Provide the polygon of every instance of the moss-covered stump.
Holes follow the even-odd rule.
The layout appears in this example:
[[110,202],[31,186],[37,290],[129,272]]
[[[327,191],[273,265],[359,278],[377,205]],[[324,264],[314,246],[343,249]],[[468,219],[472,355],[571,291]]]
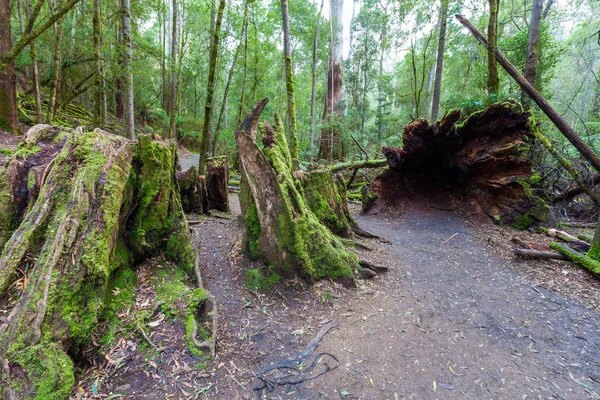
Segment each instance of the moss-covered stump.
[[229,212],[228,188],[229,172],[229,165],[227,156],[221,156],[207,159],[206,184],[206,188],[208,207],[209,210],[214,210],[224,212]]
[[[175,179],[176,149],[175,144],[152,141],[144,135],[136,142],[98,130],[87,132],[80,128],[70,132],[54,132],[48,128],[33,127],[42,133],[30,149],[37,147],[41,149],[28,155],[14,156],[5,167],[5,172],[23,165],[27,173],[19,173],[9,186],[1,188],[0,197],[5,198],[15,185],[25,191],[19,198],[19,207],[12,207],[11,218],[15,227],[0,256],[0,301],[7,301],[7,291],[20,273],[28,274],[22,293],[10,292],[14,302],[2,306],[11,310],[6,321],[0,321],[1,397],[8,398],[62,399],[69,396],[74,380],[72,360],[89,341],[104,310],[110,284],[120,269],[130,266],[134,261],[163,252],[192,273],[194,261],[189,242],[188,225],[182,211]],[[33,186],[28,180],[37,174],[32,169],[43,166],[44,171]],[[46,157],[37,154],[51,148]]]
[[307,204],[300,181],[293,172],[292,160],[281,121],[276,117],[274,132],[266,122],[262,127],[263,133],[264,154],[255,143],[258,119],[268,99],[264,99],[257,104],[238,129],[235,134],[240,156],[240,163],[243,176],[240,198],[246,226],[244,244],[247,251],[253,256],[260,258],[283,275],[288,276],[299,274],[310,280],[323,278],[342,279],[351,279],[355,268],[359,268],[357,257],[345,249],[341,241],[324,225],[320,221]]
[[549,210],[545,202],[532,192],[531,185],[535,180],[529,153],[534,140],[533,125],[529,113],[525,112],[519,104],[512,100],[493,104],[484,110],[471,114],[460,124],[461,114],[459,110],[450,111],[439,121],[432,124],[422,118],[406,126],[403,135],[403,148],[382,148],[388,162],[389,169],[379,176],[369,188],[377,198],[370,196],[371,205],[395,205],[404,200],[417,199],[427,201],[435,208],[437,202],[442,209],[450,208],[470,212],[484,212],[499,223],[511,224],[519,228],[525,228],[535,222],[545,220]]

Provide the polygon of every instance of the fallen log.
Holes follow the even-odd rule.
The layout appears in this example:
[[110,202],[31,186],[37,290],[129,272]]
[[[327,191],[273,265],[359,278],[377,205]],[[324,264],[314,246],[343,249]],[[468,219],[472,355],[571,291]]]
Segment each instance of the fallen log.
[[[574,146],[579,152],[596,170],[600,172],[600,158],[579,136],[533,86],[524,76],[520,74],[516,68],[503,56],[497,48],[496,53],[496,59],[499,63],[515,81],[540,108],[556,126],[559,130]],[[465,18],[460,15],[455,15],[461,24],[467,28],[482,45],[487,46],[487,39]]]
[[[68,399],[75,380],[71,356],[77,356],[89,344],[110,295],[109,289],[116,275],[144,258],[162,254],[175,261],[192,276],[194,263],[187,223],[181,205],[175,176],[176,166],[176,143],[155,141],[144,135],[133,141],[97,129],[91,132],[80,128],[73,131],[62,131],[46,126],[36,126],[7,165],[0,167],[0,176],[10,176],[0,188],[0,217],[11,224],[2,224],[3,234],[7,241],[0,255],[0,301],[6,301],[8,290],[17,277],[17,271],[27,271],[27,284],[21,293],[14,293],[16,302],[2,305],[9,308],[9,315],[0,321],[0,385],[2,398],[41,398]],[[35,176],[34,183],[27,180]]]
[[571,235],[566,232],[554,229],[547,229],[543,227],[540,227],[540,230],[548,236],[553,238],[557,238],[568,244],[571,248],[575,250],[583,253],[587,253],[591,248],[591,244],[585,241],[579,239]]
[[513,254],[523,257],[534,258],[549,259],[566,260],[570,259],[563,254],[556,252],[521,249],[515,249]]
[[596,174],[591,180],[590,185],[575,185],[571,186],[557,196],[555,197],[555,201],[567,201],[581,194],[586,193],[591,190],[600,183],[600,174]]
[[559,243],[551,243],[550,246],[551,248],[564,255],[572,261],[578,264],[588,270],[596,274],[600,275],[600,261],[595,260],[569,247]]
[[375,160],[367,160],[355,161],[340,163],[330,166],[329,168],[332,173],[339,172],[344,170],[348,170],[364,168],[377,168],[384,167],[387,163],[387,159],[377,159]]

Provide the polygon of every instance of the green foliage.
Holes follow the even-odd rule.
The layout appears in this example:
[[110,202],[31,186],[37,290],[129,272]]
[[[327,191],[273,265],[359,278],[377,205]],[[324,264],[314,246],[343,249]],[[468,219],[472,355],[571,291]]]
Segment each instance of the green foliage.
[[266,271],[262,268],[254,268],[246,271],[245,276],[245,283],[246,287],[253,290],[257,290],[262,292],[266,292],[273,288],[280,280],[280,275],[272,268],[267,268]]

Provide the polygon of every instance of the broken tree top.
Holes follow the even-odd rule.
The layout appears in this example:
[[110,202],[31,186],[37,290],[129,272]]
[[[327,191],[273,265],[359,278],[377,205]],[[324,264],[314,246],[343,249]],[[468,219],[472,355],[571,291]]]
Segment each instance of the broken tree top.
[[378,198],[369,206],[384,205],[393,206],[398,204],[398,200],[422,198],[430,204],[441,203],[440,208],[484,212],[499,222],[512,224],[521,227],[528,226],[536,220],[545,220],[548,209],[544,202],[532,193],[529,186],[533,171],[529,155],[534,136],[533,132],[534,126],[529,114],[514,100],[493,104],[484,110],[474,113],[460,123],[462,113],[458,110],[449,111],[440,121],[433,124],[424,119],[420,119],[406,126],[403,135],[403,148],[385,147],[381,149],[387,158],[390,169],[377,178],[370,188]]

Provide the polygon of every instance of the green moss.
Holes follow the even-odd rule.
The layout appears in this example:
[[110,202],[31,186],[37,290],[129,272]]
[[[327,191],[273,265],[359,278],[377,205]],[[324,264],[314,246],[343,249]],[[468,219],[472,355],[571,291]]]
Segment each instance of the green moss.
[[245,276],[245,283],[246,287],[252,290],[257,290],[262,292],[266,292],[273,288],[281,279],[280,275],[272,268],[268,268],[265,273],[262,268],[254,268],[246,271]]
[[534,173],[531,178],[520,178],[516,180],[522,187],[525,194],[533,203],[532,207],[524,214],[514,216],[511,226],[515,227],[517,229],[525,229],[529,227],[537,221],[540,222],[546,221],[550,208],[544,200],[534,194],[531,188],[531,184],[540,180],[539,174]]
[[[560,243],[550,243],[550,248],[551,248],[568,257],[572,261],[573,261],[592,272],[600,275],[600,261],[594,258],[589,257],[574,250]],[[597,247],[592,254],[592,256],[597,257],[598,253]]]
[[0,154],[2,154],[9,157],[13,155],[14,154],[14,150],[10,149],[0,149]]
[[106,295],[105,302],[106,306],[102,315],[101,320],[107,321],[108,328],[101,341],[102,344],[107,344],[111,345],[114,341],[115,333],[124,327],[122,321],[118,316],[119,313],[124,311],[132,306],[135,301],[135,289],[137,282],[137,278],[135,272],[130,268],[122,268],[115,271],[110,282]]
[[11,349],[8,355],[11,362],[20,365],[27,373],[27,383],[24,388],[24,392],[18,393],[19,398],[26,399],[37,399],[41,400],[50,399],[67,399],[75,382],[73,371],[73,365],[71,359],[57,343],[43,343],[38,345],[16,350]]

